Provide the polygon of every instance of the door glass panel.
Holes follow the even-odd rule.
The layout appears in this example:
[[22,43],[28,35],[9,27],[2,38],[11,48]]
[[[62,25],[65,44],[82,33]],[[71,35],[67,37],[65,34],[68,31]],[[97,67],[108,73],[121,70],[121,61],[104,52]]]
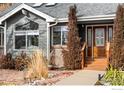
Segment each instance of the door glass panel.
[[92,43],[92,38],[91,29],[89,27],[88,32],[88,47],[91,47]]
[[95,42],[96,46],[104,46],[104,28],[99,28],[95,29]]
[[113,40],[112,39],[112,27],[109,27],[109,41]]

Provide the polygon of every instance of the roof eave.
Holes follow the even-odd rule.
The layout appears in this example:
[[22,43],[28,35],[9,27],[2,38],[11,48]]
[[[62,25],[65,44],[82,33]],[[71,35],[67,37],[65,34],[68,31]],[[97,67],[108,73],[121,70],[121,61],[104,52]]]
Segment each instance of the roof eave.
[[30,6],[27,5],[23,3],[24,4],[22,4],[18,6],[14,9],[6,14],[4,16],[0,17],[0,23],[1,23],[11,16],[19,11],[24,8],[25,9],[43,18],[46,19],[47,22],[51,21],[55,21],[53,20],[56,19],[50,16],[35,9]]
[[[103,20],[113,20],[115,18],[115,14],[110,14],[112,15],[103,15],[93,16],[89,16],[79,17],[78,16],[77,21],[90,21]],[[60,18],[59,17],[58,22],[62,23],[60,22],[68,22],[68,18]],[[52,22],[52,21],[51,20],[51,22]]]

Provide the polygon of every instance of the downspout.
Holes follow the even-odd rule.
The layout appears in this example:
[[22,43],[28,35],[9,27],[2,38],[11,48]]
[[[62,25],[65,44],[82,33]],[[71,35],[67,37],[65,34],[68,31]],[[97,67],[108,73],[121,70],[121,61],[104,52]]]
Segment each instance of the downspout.
[[6,34],[7,26],[7,22],[5,20],[4,27],[5,25],[4,30],[4,55],[6,55]]
[[55,23],[50,25],[49,24],[49,28],[58,24],[58,19],[55,19]]
[[50,23],[47,23],[47,58],[49,62],[50,60],[50,27],[54,26],[58,24],[58,20],[56,19],[55,18],[55,23],[54,23],[50,25]]

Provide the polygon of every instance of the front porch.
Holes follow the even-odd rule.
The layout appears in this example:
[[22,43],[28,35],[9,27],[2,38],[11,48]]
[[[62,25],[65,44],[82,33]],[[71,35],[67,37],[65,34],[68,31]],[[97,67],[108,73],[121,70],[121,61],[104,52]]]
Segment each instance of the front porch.
[[110,43],[112,39],[113,35],[113,24],[111,23],[108,23],[104,24],[97,24],[85,25],[84,28],[85,26],[85,31],[83,32],[85,32],[84,36],[85,38],[84,42],[85,42],[82,47],[82,68],[85,70],[94,70],[105,71],[108,65],[109,51]]
[[108,63],[107,58],[103,57],[101,58],[96,58],[93,60],[89,59],[87,60],[85,65],[84,70],[94,70],[101,71],[105,71],[108,65]]

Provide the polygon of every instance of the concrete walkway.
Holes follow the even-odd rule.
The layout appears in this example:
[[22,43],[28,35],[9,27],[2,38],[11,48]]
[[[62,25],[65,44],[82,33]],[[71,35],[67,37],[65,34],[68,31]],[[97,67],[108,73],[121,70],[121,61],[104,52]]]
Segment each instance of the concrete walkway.
[[73,75],[60,81],[55,84],[56,85],[94,85],[98,79],[98,74],[102,74],[102,76],[105,72],[106,71],[101,71],[87,70],[82,70],[78,72],[77,72]]

